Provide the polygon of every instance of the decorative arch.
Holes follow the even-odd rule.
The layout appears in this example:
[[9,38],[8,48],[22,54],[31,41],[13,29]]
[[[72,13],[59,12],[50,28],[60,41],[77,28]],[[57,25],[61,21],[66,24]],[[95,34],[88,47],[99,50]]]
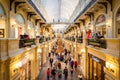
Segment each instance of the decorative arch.
[[102,23],[106,21],[106,18],[104,14],[102,14],[98,16],[95,22],[95,25]]
[[96,19],[95,24],[96,28],[95,26],[95,31],[96,33],[101,35],[103,37],[108,37],[106,35],[107,31],[106,26],[106,18],[105,14],[100,14]]
[[6,15],[5,10],[0,2],[0,16],[5,16]]
[[23,24],[25,24],[25,20],[23,16],[19,13],[17,13],[15,17],[16,18],[16,22],[19,24],[25,25]]
[[2,4],[0,2],[0,38],[5,38],[6,36],[6,22],[5,17],[6,15],[5,10]]
[[116,17],[120,17],[120,6],[118,10],[117,9]]
[[116,11],[115,16],[115,27],[116,25],[115,30],[115,34],[117,38],[120,38],[120,25],[119,27],[120,23],[120,5]]

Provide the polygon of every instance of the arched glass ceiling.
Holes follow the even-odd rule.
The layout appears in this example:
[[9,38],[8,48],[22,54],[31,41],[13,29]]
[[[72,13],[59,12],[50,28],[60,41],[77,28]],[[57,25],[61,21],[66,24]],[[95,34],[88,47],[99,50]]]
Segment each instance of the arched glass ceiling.
[[[54,22],[56,23],[60,21],[60,23],[69,23],[65,25],[58,24],[60,25],[57,24],[56,26],[59,30],[60,29],[62,28],[64,32],[66,30],[69,25],[73,22],[74,22],[75,18],[76,20],[80,13],[85,11],[84,10],[84,9],[91,1],[93,5],[95,1],[96,2],[98,0],[29,0],[32,1],[35,5],[38,9],[39,9],[41,13],[44,17],[46,19],[47,23],[51,23]],[[55,25],[56,24],[52,25],[55,26]],[[89,6],[91,6],[90,4]],[[59,27],[57,27],[58,25]],[[59,26],[63,26],[61,27]],[[63,27],[64,26],[64,29]]]
[[[55,22],[59,22],[57,21],[64,22],[68,22],[74,10],[75,9],[79,2],[79,0],[34,0],[36,1],[32,0],[37,6],[39,10],[40,9],[41,12],[49,24],[50,21],[50,23],[54,21]],[[43,8],[40,8],[41,7]]]
[[[55,22],[55,23],[59,22],[68,23],[72,23],[68,21],[71,21],[69,20],[76,8],[76,7],[78,4],[80,0],[32,0],[37,7],[40,11],[44,17],[46,19],[47,23],[51,23]],[[52,27],[55,32],[61,32],[62,30],[62,32],[67,28],[65,27],[69,27],[67,26],[71,24],[53,24],[52,26],[54,27]]]

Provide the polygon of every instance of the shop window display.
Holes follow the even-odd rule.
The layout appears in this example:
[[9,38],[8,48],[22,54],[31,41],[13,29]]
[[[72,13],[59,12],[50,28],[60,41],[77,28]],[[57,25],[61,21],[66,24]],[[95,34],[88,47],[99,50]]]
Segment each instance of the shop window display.
[[92,80],[104,80],[104,73],[103,68],[105,65],[105,61],[102,60],[98,58],[97,57],[90,54],[89,55],[89,68],[90,66],[89,71],[89,79]]

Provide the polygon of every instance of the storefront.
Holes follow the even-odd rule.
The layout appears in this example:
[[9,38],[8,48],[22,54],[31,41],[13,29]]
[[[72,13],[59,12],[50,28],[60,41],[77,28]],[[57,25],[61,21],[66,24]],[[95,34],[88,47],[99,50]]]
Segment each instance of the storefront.
[[92,80],[104,80],[104,71],[105,61],[104,61],[99,58],[88,53],[88,59],[89,63],[88,61],[89,65],[88,63],[89,69],[88,67],[89,75],[89,79]]
[[11,78],[9,79],[14,80],[31,80],[31,73],[32,75],[31,70],[31,59],[30,59],[32,55],[31,55],[27,53],[23,56],[19,57],[19,60],[18,57],[16,57],[12,60],[15,62],[11,63],[11,72],[10,75],[11,73]]
[[43,48],[39,48],[38,51],[38,57],[37,55],[38,61],[38,68],[40,72],[42,65],[42,60]]

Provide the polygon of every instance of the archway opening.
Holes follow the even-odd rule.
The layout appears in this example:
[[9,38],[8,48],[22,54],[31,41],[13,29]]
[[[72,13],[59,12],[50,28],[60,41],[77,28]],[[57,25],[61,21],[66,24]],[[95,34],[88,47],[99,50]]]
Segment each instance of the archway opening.
[[117,18],[116,22],[116,26],[117,38],[120,38],[120,8],[119,8],[116,15],[116,20]]
[[15,21],[17,25],[14,26],[16,26],[15,29],[15,38],[20,38],[20,34],[21,35],[25,33],[25,20],[23,16],[21,14],[17,13],[15,17]]
[[95,26],[96,33],[98,33],[102,35],[100,36],[106,37],[106,18],[104,14],[102,14],[98,16],[95,23],[96,28]]
[[2,5],[0,3],[0,38],[5,38],[6,37],[5,33],[6,35],[5,31],[6,33],[6,16],[5,11]]

